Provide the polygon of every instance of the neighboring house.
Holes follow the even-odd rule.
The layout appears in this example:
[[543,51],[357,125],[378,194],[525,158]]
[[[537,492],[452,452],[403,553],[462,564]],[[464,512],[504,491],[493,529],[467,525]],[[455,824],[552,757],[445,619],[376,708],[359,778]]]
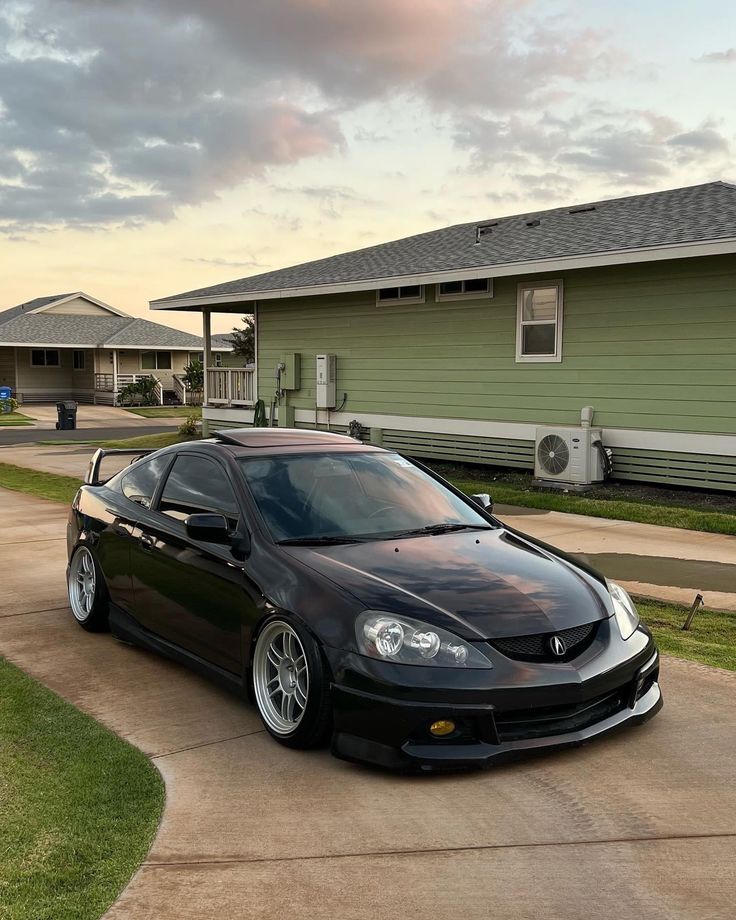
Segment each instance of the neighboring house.
[[213,367],[234,367],[238,368],[247,367],[247,363],[242,355],[237,355],[233,353],[233,345],[231,340],[229,334],[212,334],[211,338],[213,354]]
[[[154,301],[153,310],[202,310],[206,331],[210,312],[255,313],[257,333],[257,394],[269,407],[276,387],[275,366],[282,360],[287,366],[279,423],[327,424],[328,413],[316,410],[315,355],[328,352],[336,356],[336,407],[328,420],[339,427],[356,418],[387,446],[420,456],[532,468],[537,426],[578,425],[582,407],[592,405],[605,443],[613,449],[615,477],[736,490],[736,186],[714,183],[454,226],[416,236]],[[248,424],[253,410],[223,397],[222,379],[232,371],[209,371],[204,416],[210,426]],[[296,354],[301,361],[296,380],[287,379]]]
[[[143,377],[154,376],[159,383],[157,390],[159,401],[190,402],[192,394],[187,393],[182,375],[191,358],[203,357],[203,341],[198,337],[149,320],[133,317],[82,292],[41,297],[0,312],[0,385],[10,386],[19,402],[28,403],[70,398],[83,402],[112,403],[122,387]],[[221,343],[213,347],[214,353],[230,353],[232,347]]]

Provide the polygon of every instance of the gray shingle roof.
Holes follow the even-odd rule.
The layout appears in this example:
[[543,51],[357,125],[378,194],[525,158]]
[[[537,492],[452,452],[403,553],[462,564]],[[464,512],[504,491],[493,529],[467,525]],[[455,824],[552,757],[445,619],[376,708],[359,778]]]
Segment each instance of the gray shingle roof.
[[[20,314],[14,308],[0,314],[0,345],[27,344],[94,347],[179,349],[197,351],[202,350],[204,341],[199,337],[146,319],[111,315]],[[213,345],[214,350],[220,350],[219,346]]]
[[26,302],[17,305],[4,311],[0,312],[0,322],[4,322],[12,317],[26,313],[42,307],[64,298],[72,296],[71,292],[65,294],[49,295],[36,298]]
[[217,350],[232,350],[233,344],[229,334],[212,334],[211,339],[212,347]]
[[[203,298],[240,294],[254,296],[267,291],[345,283],[438,272],[500,266],[521,262],[693,242],[706,242],[736,237],[736,186],[721,181],[706,184],[512,216],[461,224],[326,258],[156,300],[151,303],[164,304],[184,298]],[[476,245],[476,228],[479,223],[494,224]]]

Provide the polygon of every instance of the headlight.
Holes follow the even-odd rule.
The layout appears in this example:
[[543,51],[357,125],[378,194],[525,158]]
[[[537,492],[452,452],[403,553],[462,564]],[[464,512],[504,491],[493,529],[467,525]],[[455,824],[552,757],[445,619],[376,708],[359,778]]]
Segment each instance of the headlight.
[[607,580],[607,584],[613,603],[615,617],[623,639],[626,640],[633,634],[639,625],[640,619],[634,604],[626,590],[618,584],[612,581]]
[[359,616],[356,622],[356,634],[358,649],[362,654],[398,663],[438,667],[491,668],[492,664],[486,656],[471,644],[464,641],[447,630],[406,617],[375,611],[366,611]]

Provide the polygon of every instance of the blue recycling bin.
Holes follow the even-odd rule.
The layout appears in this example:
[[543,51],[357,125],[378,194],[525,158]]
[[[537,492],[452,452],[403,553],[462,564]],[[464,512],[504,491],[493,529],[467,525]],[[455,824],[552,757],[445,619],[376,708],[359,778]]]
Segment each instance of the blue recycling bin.
[[9,401],[12,396],[12,389],[8,386],[0,386],[0,412],[5,413],[9,413],[11,410],[11,405]]

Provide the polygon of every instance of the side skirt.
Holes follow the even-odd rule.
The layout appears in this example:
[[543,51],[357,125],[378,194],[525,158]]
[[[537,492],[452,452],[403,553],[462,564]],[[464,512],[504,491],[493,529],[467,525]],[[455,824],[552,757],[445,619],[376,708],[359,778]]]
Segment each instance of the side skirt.
[[160,654],[186,666],[241,696],[247,695],[247,681],[241,676],[228,671],[151,632],[143,627],[131,616],[111,602],[109,618],[110,631],[115,638]]

